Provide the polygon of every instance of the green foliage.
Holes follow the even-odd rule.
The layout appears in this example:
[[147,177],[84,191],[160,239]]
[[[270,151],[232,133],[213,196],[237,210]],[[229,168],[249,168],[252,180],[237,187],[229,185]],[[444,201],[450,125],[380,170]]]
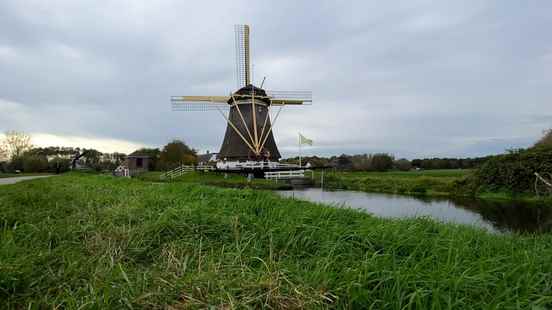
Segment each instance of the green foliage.
[[535,145],[535,147],[541,147],[548,148],[552,148],[552,129],[547,129],[549,130],[545,130],[543,135]]
[[45,156],[35,155],[24,155],[23,158],[23,171],[27,173],[30,172],[44,172],[48,171],[48,161],[46,157]]
[[399,170],[400,171],[408,171],[412,169],[412,165],[410,161],[406,159],[400,159],[395,161],[394,161],[393,165],[395,169]]
[[488,160],[476,171],[472,186],[479,192],[490,192],[505,191],[513,193],[532,193],[535,179],[534,173],[536,172],[545,175],[552,173],[552,148],[541,146],[536,147],[524,150],[513,150],[506,154],[494,156]]
[[371,156],[371,166],[369,170],[380,171],[384,171],[391,170],[393,167],[393,162],[394,158],[391,155],[383,153],[379,153]]
[[[326,167],[330,166],[331,161],[330,158],[315,156],[303,156],[302,159],[302,164],[304,165],[308,163],[309,163],[314,167]],[[299,163],[299,157],[293,157],[291,158],[282,159],[281,161],[282,163],[297,164]]]
[[177,140],[173,140],[164,146],[160,154],[159,166],[160,166],[162,170],[167,170],[172,169],[180,165],[188,165],[197,164],[197,158],[196,151],[187,146],[183,141]]
[[393,158],[391,155],[383,153],[376,154],[371,154],[355,155],[351,156],[343,154],[333,160],[334,165],[337,169],[342,170],[365,171],[385,171],[389,170],[393,168]]
[[177,182],[161,184],[103,176],[71,174],[55,178],[38,180],[0,187],[0,299],[4,309],[42,308],[93,309],[154,308],[272,308],[429,309],[502,309],[506,308],[543,309],[552,307],[552,235],[494,235],[468,227],[442,224],[423,219],[401,221],[375,218],[359,211],[333,208],[284,198],[262,191],[222,189]]
[[478,167],[486,161],[490,156],[485,157],[473,158],[434,158],[416,159],[412,160],[412,166],[417,168],[429,170],[438,169],[472,169]]
[[71,160],[66,158],[56,157],[48,161],[48,170],[49,172],[60,173],[66,172],[70,170],[71,164]]
[[[368,171],[378,171],[372,165],[372,157],[378,155],[385,155],[393,158],[393,156],[388,154],[367,154],[351,155],[341,154],[343,155],[329,157],[307,156],[302,158],[303,163],[310,163],[315,167],[334,167],[341,170]],[[489,157],[471,158],[436,158],[416,159],[409,161],[405,159],[401,159],[395,162],[394,168],[406,171],[407,161],[412,167],[429,170],[456,169],[472,169],[477,167],[484,163]],[[298,164],[298,156],[293,158],[283,159],[282,162],[294,164]],[[401,166],[396,165],[398,161]]]

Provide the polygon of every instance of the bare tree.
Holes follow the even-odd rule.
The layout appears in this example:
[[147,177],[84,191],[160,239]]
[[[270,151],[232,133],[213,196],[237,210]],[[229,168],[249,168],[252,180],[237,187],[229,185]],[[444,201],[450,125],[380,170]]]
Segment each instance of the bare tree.
[[5,134],[5,138],[0,147],[10,160],[12,160],[20,156],[24,153],[32,148],[31,139],[30,135],[28,135],[23,132],[11,131],[7,131]]
[[4,161],[7,161],[8,159],[8,155],[7,151],[1,143],[0,145],[0,163]]

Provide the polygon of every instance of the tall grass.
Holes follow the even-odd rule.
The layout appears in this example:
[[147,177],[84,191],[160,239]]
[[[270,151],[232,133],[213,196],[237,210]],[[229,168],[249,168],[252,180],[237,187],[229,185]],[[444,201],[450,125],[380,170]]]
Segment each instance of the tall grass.
[[357,211],[333,208],[279,197],[269,192],[208,187],[186,183],[160,184],[101,176],[66,175],[61,177],[0,186],[0,302],[5,309],[34,308],[166,308],[202,308],[212,306],[223,308],[389,308],[393,309],[494,308],[544,308],[552,306],[552,239],[550,235],[494,235],[468,227],[440,224],[424,219],[399,221],[379,219]]

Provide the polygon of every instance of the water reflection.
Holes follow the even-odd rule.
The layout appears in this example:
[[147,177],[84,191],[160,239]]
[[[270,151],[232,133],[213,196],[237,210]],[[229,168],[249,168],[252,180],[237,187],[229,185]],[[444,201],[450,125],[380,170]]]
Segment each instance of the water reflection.
[[441,221],[477,226],[495,232],[552,232],[552,206],[538,205],[516,201],[491,201],[472,199],[449,199],[429,197],[417,197],[347,191],[325,191],[318,188],[309,188],[299,190],[279,191],[280,195],[333,205],[337,207],[350,207],[365,210],[377,216],[389,218],[428,217]]

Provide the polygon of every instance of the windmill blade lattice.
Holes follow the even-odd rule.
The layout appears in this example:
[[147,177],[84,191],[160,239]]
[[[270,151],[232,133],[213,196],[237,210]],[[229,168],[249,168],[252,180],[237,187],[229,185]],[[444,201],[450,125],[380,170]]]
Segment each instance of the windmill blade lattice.
[[[225,101],[219,100],[218,101],[212,100],[199,100],[187,99],[190,97],[182,96],[172,96],[171,99],[171,105],[172,111],[198,112],[209,111],[223,110],[227,111],[230,107]],[[215,98],[224,98],[219,96],[218,96]],[[204,98],[209,98],[208,96]]]
[[276,103],[274,104],[280,104],[279,101],[285,103],[287,99],[290,104],[301,104],[312,103],[312,91],[276,91],[266,90],[267,95],[272,98],[270,99]]
[[236,83],[238,89],[247,85],[250,84],[251,77],[250,74],[250,59],[249,36],[249,25],[234,25],[235,33],[235,49],[236,77]]

